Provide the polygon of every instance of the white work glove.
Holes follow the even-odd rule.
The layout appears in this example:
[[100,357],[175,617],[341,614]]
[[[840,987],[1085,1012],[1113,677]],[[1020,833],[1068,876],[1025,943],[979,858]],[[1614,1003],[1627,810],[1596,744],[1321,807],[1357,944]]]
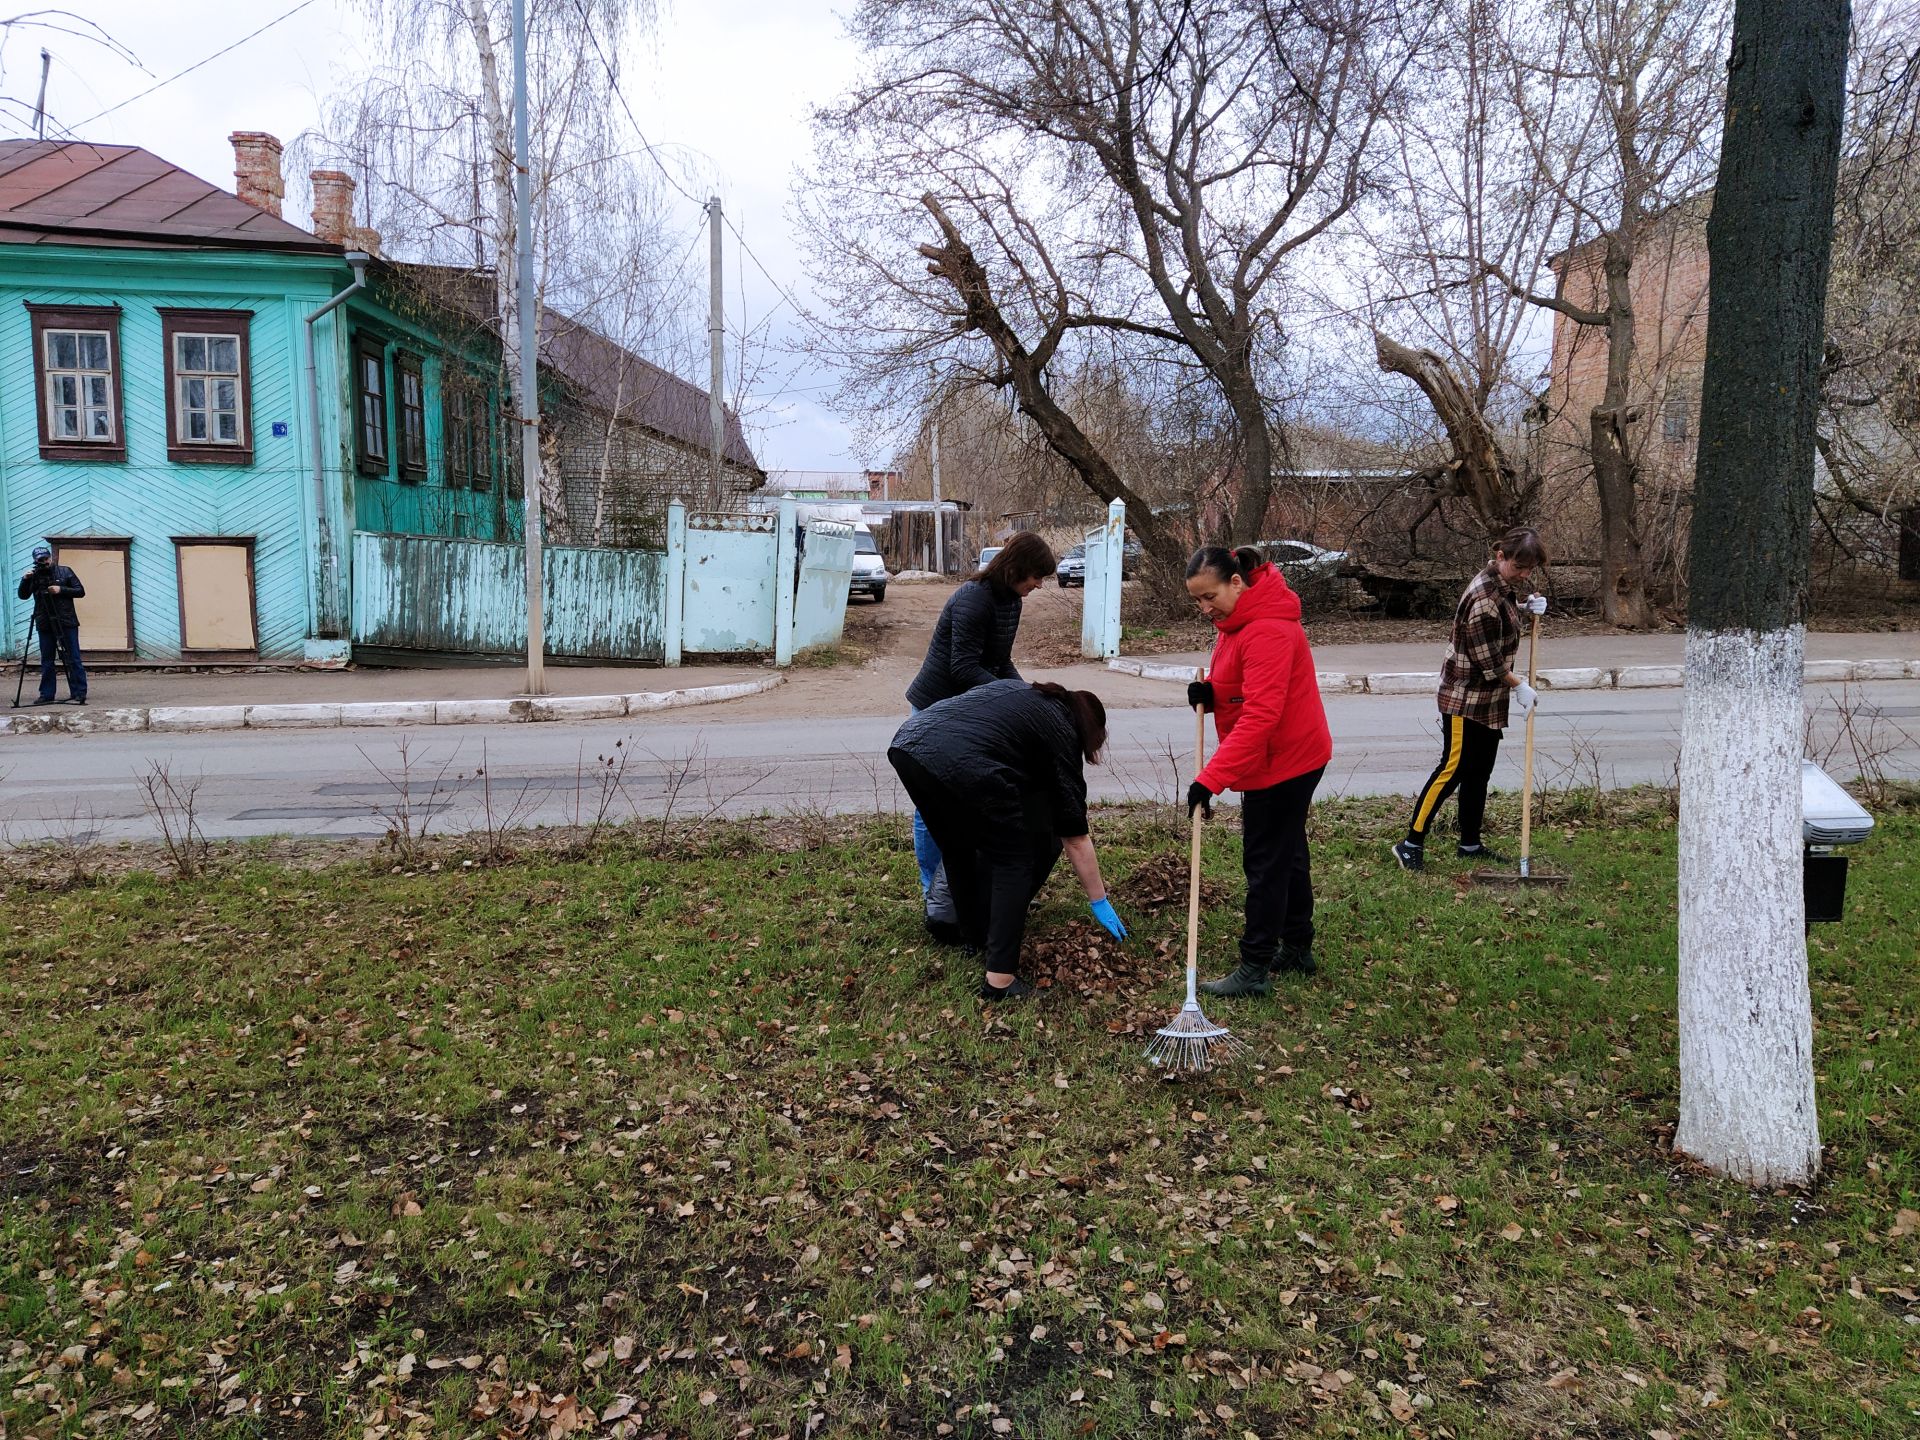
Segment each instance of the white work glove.
[[1511,698],[1513,706],[1519,715],[1524,718],[1532,711],[1538,701],[1538,692],[1534,686],[1523,681],[1513,689]]
[[1547,601],[1544,595],[1535,593],[1522,602],[1523,609],[1535,616],[1544,616],[1547,610]]

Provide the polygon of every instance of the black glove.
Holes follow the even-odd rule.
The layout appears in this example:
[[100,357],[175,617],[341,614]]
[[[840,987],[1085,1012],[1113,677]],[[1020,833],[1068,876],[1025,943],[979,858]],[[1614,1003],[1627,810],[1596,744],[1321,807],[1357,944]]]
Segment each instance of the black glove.
[[1187,703],[1190,708],[1198,706],[1208,713],[1212,713],[1215,707],[1215,697],[1211,681],[1197,680],[1187,683]]
[[1190,815],[1197,807],[1206,818],[1211,818],[1211,803],[1214,793],[1197,780],[1190,784],[1187,794],[1187,804]]

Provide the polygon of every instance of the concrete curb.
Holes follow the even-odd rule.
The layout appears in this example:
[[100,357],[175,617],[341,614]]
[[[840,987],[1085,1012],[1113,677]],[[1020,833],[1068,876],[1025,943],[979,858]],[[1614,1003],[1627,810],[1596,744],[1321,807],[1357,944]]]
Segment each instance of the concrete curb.
[[[1537,679],[1542,690],[1569,690],[1679,688],[1683,680],[1683,667],[1674,665],[1605,668],[1577,667],[1541,670]],[[1317,672],[1321,694],[1407,695],[1438,689],[1439,672],[1379,672],[1362,675],[1339,672]],[[1803,683],[1855,683],[1920,678],[1920,660],[1880,659],[1808,661],[1803,668]],[[1199,677],[1198,667],[1119,657],[1107,660],[1108,669],[1142,678],[1184,684]]]
[[237,729],[292,729],[554,722],[611,719],[688,706],[715,703],[762,693],[787,682],[786,672],[752,680],[658,692],[484,700],[104,708],[42,709],[0,715],[0,734],[165,732],[169,733]]

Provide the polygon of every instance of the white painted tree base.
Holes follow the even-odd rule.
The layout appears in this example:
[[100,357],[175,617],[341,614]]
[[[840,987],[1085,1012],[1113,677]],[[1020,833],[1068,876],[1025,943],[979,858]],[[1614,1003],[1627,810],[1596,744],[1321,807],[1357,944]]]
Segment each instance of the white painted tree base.
[[1687,640],[1679,821],[1679,979],[1680,1109],[1674,1148],[1737,1180],[1756,1186],[1805,1185],[1817,1175],[1821,1154],[1816,1107],[1802,881],[1801,790],[1803,627],[1773,632],[1689,630]]

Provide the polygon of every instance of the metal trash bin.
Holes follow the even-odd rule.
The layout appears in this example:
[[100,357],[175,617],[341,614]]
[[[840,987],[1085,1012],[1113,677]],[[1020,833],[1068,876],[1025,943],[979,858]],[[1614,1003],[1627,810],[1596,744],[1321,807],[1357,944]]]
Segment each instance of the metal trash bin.
[[1864,841],[1873,830],[1874,818],[1814,761],[1802,759],[1803,830],[1803,885],[1807,923],[1840,921],[1843,913],[1848,859],[1836,849]]

